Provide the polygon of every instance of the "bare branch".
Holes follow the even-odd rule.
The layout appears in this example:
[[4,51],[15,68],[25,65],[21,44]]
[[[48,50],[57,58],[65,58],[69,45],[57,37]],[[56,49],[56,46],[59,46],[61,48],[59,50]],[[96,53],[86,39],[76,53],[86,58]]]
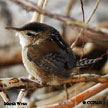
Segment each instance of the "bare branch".
[[[32,18],[31,22],[36,21],[34,22],[38,22],[40,15],[40,13],[36,12],[35,12]],[[42,8],[45,0],[39,0],[38,5],[38,7]]]
[[[1,92],[0,90],[0,94],[4,101],[5,102],[10,102],[10,98],[9,97],[3,89]],[[9,107],[11,106],[7,105],[8,108],[11,108]]]
[[[22,98],[24,97],[26,90],[20,90],[20,91],[17,98],[17,102],[22,102]],[[20,104],[19,106],[17,103],[16,108],[20,108]]]
[[70,13],[73,6],[75,2],[75,0],[70,0],[67,7],[65,15],[68,16],[70,16]]
[[[41,85],[40,86],[40,82],[36,80],[32,80],[25,78],[27,79],[23,78],[3,78],[5,79],[0,79],[0,90],[17,89],[15,88],[20,89],[35,89],[44,87],[49,86],[56,86],[54,85],[49,85],[46,83],[45,85],[45,83]],[[108,76],[101,76],[94,74],[82,74],[78,75],[74,75],[72,78],[65,80],[64,80],[57,85],[64,84],[72,83],[83,82],[90,82],[92,81],[102,83],[107,83],[108,81]]]
[[[86,20],[85,27],[83,28],[81,28],[80,32],[77,37],[75,41],[71,46],[72,49],[77,43],[82,34],[82,32],[83,34],[87,26],[95,12],[100,2],[100,0],[97,0],[95,7],[93,10],[93,11],[90,15],[87,21]],[[82,8],[83,14],[84,14],[83,5],[84,4],[82,4]],[[83,3],[84,2],[80,2],[82,3]],[[84,17],[84,15],[82,16]],[[85,18],[83,18],[83,19],[84,19]],[[83,37],[84,37],[84,36],[83,35]]]
[[[43,86],[42,84],[41,86],[37,80],[33,81],[35,80],[31,80],[26,78],[2,78],[4,79],[0,79],[0,90],[4,90],[13,89],[31,89],[42,88]],[[44,84],[44,86],[45,86],[45,85]]]
[[[43,9],[45,10],[47,6],[48,2],[48,0],[45,0],[44,4],[43,5]],[[44,23],[44,19],[45,19],[44,15],[41,15],[40,22],[43,23]]]
[[86,24],[88,24],[96,11],[97,7],[98,8],[100,1],[101,0],[97,0],[96,3],[96,5],[95,5],[93,10],[88,19],[87,20]]
[[84,9],[83,2],[84,1],[80,0],[81,4],[82,13],[83,17],[83,22],[85,22],[85,18]]

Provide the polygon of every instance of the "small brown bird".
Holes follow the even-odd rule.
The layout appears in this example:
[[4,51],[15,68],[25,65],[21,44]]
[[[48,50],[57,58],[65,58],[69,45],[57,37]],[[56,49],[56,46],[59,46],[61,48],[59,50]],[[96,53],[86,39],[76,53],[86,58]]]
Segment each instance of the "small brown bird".
[[76,57],[72,51],[72,50],[64,41],[61,37],[58,31],[54,28],[48,25],[42,23],[32,22],[34,23],[30,23],[20,28],[9,27],[5,27],[9,30],[14,30],[19,33],[20,43],[22,47],[22,56],[24,65],[28,72],[37,79],[39,80],[41,84],[46,83],[49,85],[57,85],[62,84],[67,81],[72,77],[72,71],[74,68],[75,67],[80,67],[86,66],[89,64],[90,64],[94,63],[100,59],[101,58],[93,59],[88,59],[90,60],[84,59],[80,61],[77,61]]

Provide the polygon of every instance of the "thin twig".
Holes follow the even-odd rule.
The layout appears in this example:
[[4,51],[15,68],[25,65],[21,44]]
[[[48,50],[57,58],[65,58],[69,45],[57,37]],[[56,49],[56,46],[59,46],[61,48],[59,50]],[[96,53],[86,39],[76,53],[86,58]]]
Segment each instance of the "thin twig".
[[85,24],[85,27],[80,30],[80,32],[75,41],[71,46],[72,49],[77,43],[82,33],[84,33],[84,31],[86,28],[91,19],[96,11],[96,9],[97,9],[100,2],[100,0],[97,0],[96,4],[93,10]]
[[85,22],[85,18],[84,9],[83,2],[84,1],[80,0],[81,4],[82,13],[83,17],[83,22]]
[[95,5],[93,10],[88,18],[86,22],[86,24],[88,24],[95,13],[99,5],[100,1],[101,0],[97,0],[96,3],[96,5]]
[[[35,21],[33,22],[38,22],[40,15],[40,13],[39,12],[35,12],[33,15],[31,22],[32,22]],[[42,8],[45,0],[39,0],[38,5],[38,7]]]
[[[84,5],[83,5],[83,1],[82,0],[79,1],[81,2],[81,10],[82,10],[83,22],[85,22],[85,12],[84,12]],[[82,55],[80,56],[80,59],[84,56],[84,50],[83,50],[83,47],[84,47],[84,41],[82,43],[83,45],[81,49],[82,49],[81,53],[82,52]],[[82,33],[82,36],[84,36],[84,32]],[[84,31],[84,30],[83,30]]]
[[[22,98],[24,97],[25,93],[26,90],[22,90],[24,89],[20,90],[20,91],[17,98],[17,102],[22,102]],[[16,108],[20,108],[20,104],[19,106],[17,103]]]
[[70,16],[71,11],[75,2],[75,0],[69,0],[69,1],[66,11],[65,15],[68,16]]
[[[35,80],[31,80],[26,78],[2,78],[4,79],[0,79],[0,90],[4,90],[13,89],[31,89],[42,88],[43,86],[43,85],[40,85],[39,81]],[[46,85],[44,83],[44,87],[45,86],[48,86]]]
[[[10,102],[10,99],[6,92],[3,90],[1,92],[0,90],[0,94],[4,101],[5,102]],[[11,108],[9,107],[11,106],[7,105],[8,108]]]
[[[43,5],[43,9],[45,10],[47,6],[48,2],[48,0],[45,0],[44,4]],[[41,23],[44,23],[45,17],[44,15],[41,15],[40,20]]]

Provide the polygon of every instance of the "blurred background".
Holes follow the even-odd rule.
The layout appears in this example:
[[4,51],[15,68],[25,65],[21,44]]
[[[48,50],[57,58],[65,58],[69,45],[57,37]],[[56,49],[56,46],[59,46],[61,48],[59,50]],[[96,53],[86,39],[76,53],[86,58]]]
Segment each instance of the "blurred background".
[[[19,27],[27,23],[31,20],[33,12],[28,12],[20,7],[13,3],[8,0],[0,0],[0,78],[4,78],[19,77],[27,76],[28,74],[25,69],[22,63],[21,58],[21,48],[20,46],[18,37],[16,37],[14,32],[11,32],[5,29],[5,27],[10,26]],[[108,25],[108,11],[107,13],[108,7],[108,0],[101,0],[101,1],[97,10],[95,14],[90,22],[90,24],[99,24],[106,27],[107,29]],[[68,5],[69,0],[49,0],[48,3],[47,10],[53,13],[56,13],[64,15],[66,11],[67,3]],[[79,0],[75,0],[75,4],[73,6],[71,13],[71,17],[79,21],[82,21],[82,17],[81,4]],[[86,21],[89,16],[96,2],[96,0],[83,0],[84,4],[85,18]],[[62,32],[62,23],[54,19],[47,17],[45,17],[45,23],[46,23],[54,27],[60,31],[61,34]],[[107,51],[107,48],[99,49],[95,46],[97,48],[88,54],[84,56],[89,57],[93,58],[92,57],[92,55],[94,55],[93,57],[98,57],[103,54]],[[6,92],[10,95],[11,101],[15,101],[17,97],[19,90],[10,90]],[[103,67],[107,62],[107,56],[105,56],[103,60],[98,66],[96,64],[93,69],[99,71],[103,69]],[[73,35],[70,28],[68,28],[66,35],[67,37]],[[108,72],[108,67],[104,67],[107,68],[102,74],[107,74]],[[37,0],[30,0],[37,3],[39,1]],[[0,105],[2,104],[0,101]]]

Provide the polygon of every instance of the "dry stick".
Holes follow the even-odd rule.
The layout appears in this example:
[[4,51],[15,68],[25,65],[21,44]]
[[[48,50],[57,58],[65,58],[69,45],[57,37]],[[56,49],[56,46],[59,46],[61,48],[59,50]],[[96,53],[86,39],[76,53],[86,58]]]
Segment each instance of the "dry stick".
[[[35,80],[31,80],[26,78],[2,78],[4,79],[0,79],[0,90],[16,89],[35,89],[45,87],[50,86],[52,85],[48,85],[46,82],[46,84],[42,84],[42,86],[39,81]],[[94,81],[92,82],[107,83],[108,81],[108,76],[101,76],[94,74],[82,74],[78,75],[75,75],[71,78],[64,81],[63,82],[62,84],[74,83],[83,82],[89,82]]]
[[[0,94],[4,101],[4,102],[8,103],[6,102],[10,102],[10,99],[4,90],[2,90],[1,92],[0,90]],[[8,108],[11,108],[9,107],[11,106],[7,105]]]
[[[18,95],[16,103],[17,102],[22,102],[22,98],[24,97],[26,90],[22,90],[24,89],[20,90],[19,94]],[[19,106],[17,103],[16,108],[20,108],[20,104]]]
[[0,90],[4,90],[13,89],[33,89],[42,88],[44,86],[48,86],[44,84],[45,85],[42,85],[38,82],[40,81],[34,80],[36,81],[25,78],[3,78],[1,79],[0,80]]
[[83,92],[74,97],[73,96],[70,100],[60,103],[48,106],[42,107],[40,108],[71,108],[75,106],[75,105],[80,103],[85,100],[91,97],[92,96],[93,96],[103,90],[107,88],[108,88],[108,83],[104,83],[106,84],[96,84],[96,85],[92,87],[87,90],[86,90]]
[[[40,23],[44,23],[45,17],[44,15],[41,15],[40,19]],[[48,2],[48,0],[45,0],[44,5],[43,3],[43,8],[41,8],[45,10],[47,6]]]
[[98,8],[100,1],[101,0],[97,0],[96,4],[93,10],[86,23],[87,24],[88,24],[96,11],[97,7]]
[[85,22],[85,18],[84,9],[83,2],[84,1],[80,0],[81,4],[82,13],[83,17],[83,22]]
[[[84,1],[80,0],[81,4],[81,8],[83,17],[83,21],[85,24],[85,15],[83,2]],[[83,47],[81,48],[82,50],[82,55],[80,56],[80,60],[84,55],[84,48],[83,50],[84,45],[84,41],[81,43],[83,43]],[[82,33],[83,35],[81,36],[84,36],[84,33]]]
[[70,0],[69,2],[66,10],[66,14],[64,15],[69,16],[70,16],[70,13],[72,9],[75,2],[75,0]]
[[[33,15],[31,22],[38,22],[40,15],[41,14],[37,12],[36,11]],[[38,7],[42,8],[45,1],[46,0],[39,0],[38,3]]]
[[100,0],[97,0],[96,3],[96,4],[93,10],[85,24],[86,24],[85,27],[80,30],[80,32],[75,41],[71,46],[72,49],[77,43],[82,33],[83,33],[91,19],[96,11],[96,9],[97,9],[100,2]]

